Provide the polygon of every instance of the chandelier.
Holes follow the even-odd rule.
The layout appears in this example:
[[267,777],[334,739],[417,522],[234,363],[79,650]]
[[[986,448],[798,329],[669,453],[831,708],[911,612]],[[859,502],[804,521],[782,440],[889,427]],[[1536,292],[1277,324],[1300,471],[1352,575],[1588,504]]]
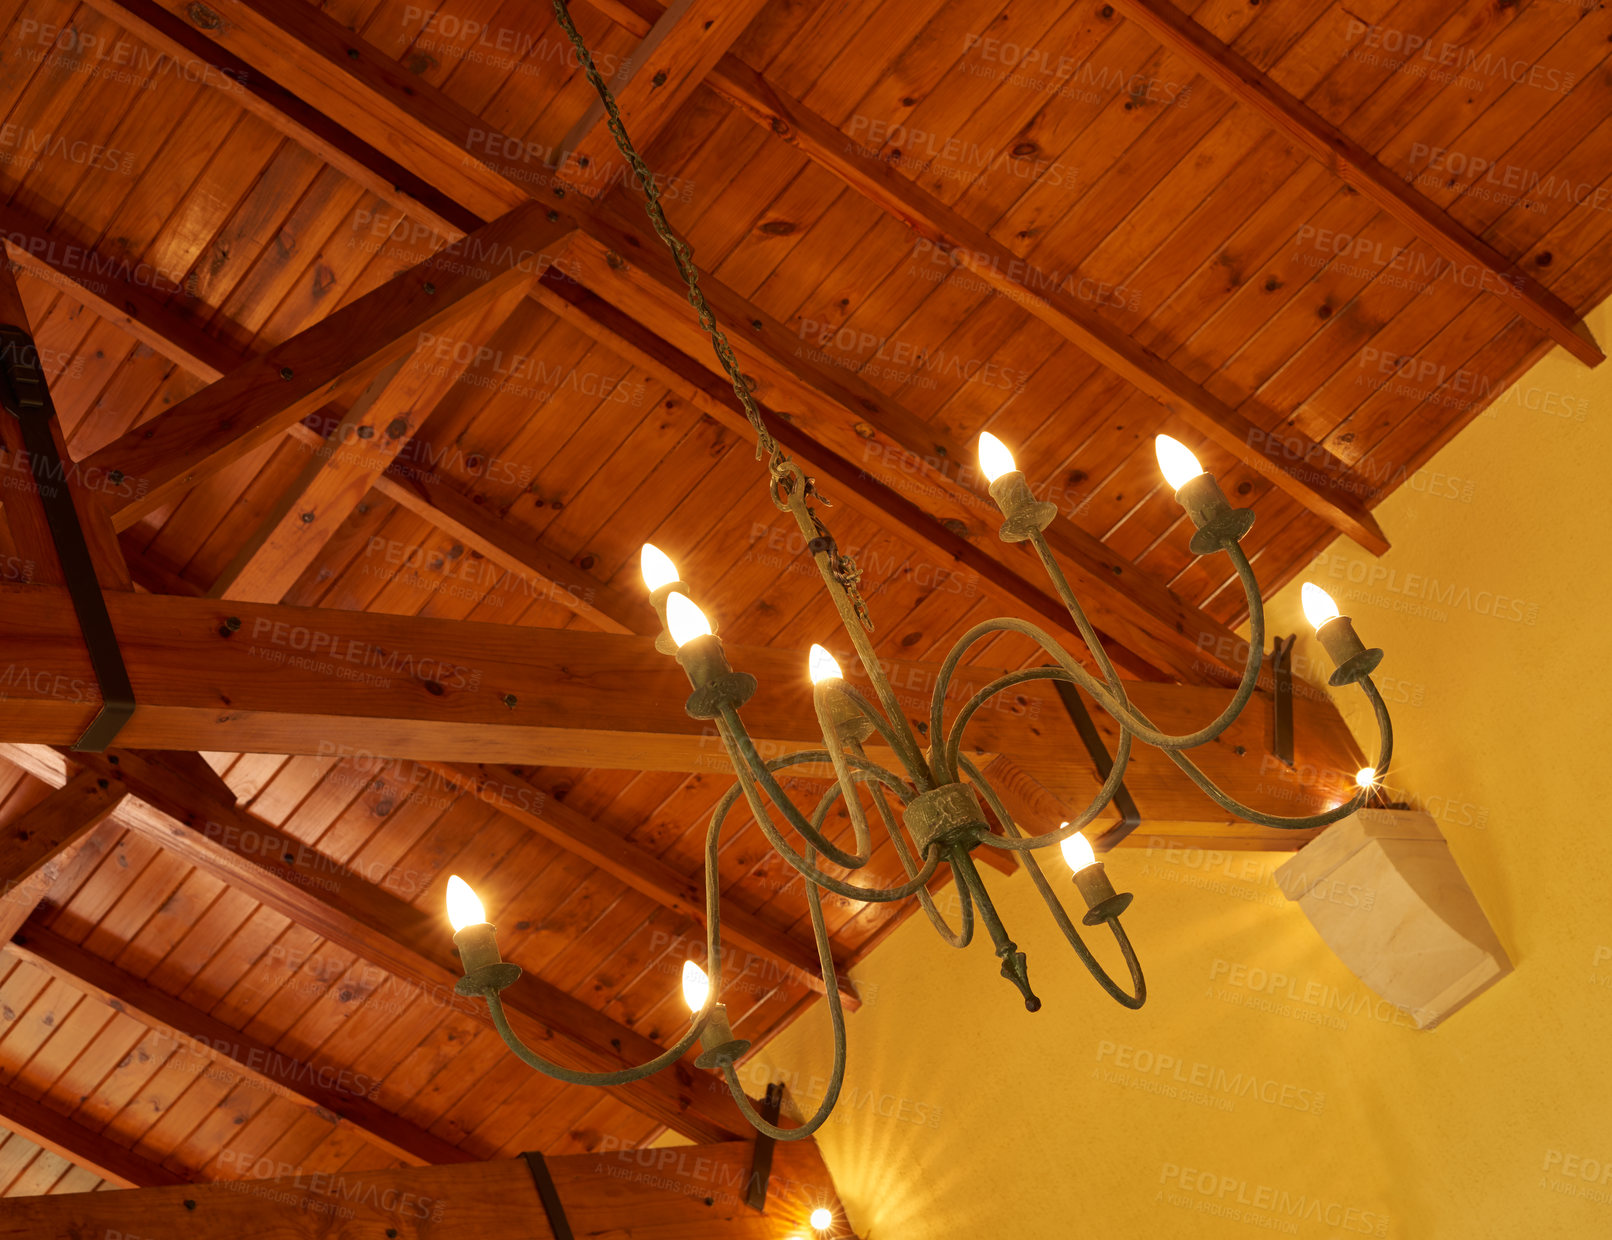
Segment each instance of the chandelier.
[[[1254,521],[1252,509],[1236,509],[1186,446],[1163,434],[1155,440],[1159,467],[1196,529],[1188,548],[1197,555],[1226,554],[1241,583],[1249,609],[1249,656],[1241,680],[1221,715],[1195,732],[1169,736],[1135,706],[1043,536],[1058,508],[1036,498],[1006,445],[989,433],[979,435],[980,464],[1002,517],[1001,539],[1030,543],[1069,614],[1095,673],[1041,628],[1011,617],[984,621],[965,632],[943,662],[932,693],[925,745],[906,718],[868,636],[872,629],[854,560],[841,552],[812,503],[829,503],[772,439],[730,346],[700,290],[690,250],[669,228],[652,175],[628,139],[613,98],[569,17],[565,0],[555,0],[556,12],[605,108],[613,135],[641,185],[649,215],[689,288],[689,297],[757,436],[757,456],[767,460],[769,494],[778,508],[794,517],[873,691],[872,699],[847,682],[834,656],[820,644],[811,648],[807,669],[824,747],[763,760],[739,713],[758,689],[755,678],[728,665],[721,641],[668,556],[650,544],[642,548],[642,576],[663,626],[656,647],[683,666],[692,688],[685,710],[692,718],[714,725],[738,779],[713,810],[705,838],[706,967],[685,961],[682,990],[693,1020],[677,1042],[645,1064],[608,1072],[576,1072],[536,1054],[513,1032],[499,996],[522,972],[500,956],[493,927],[475,893],[456,875],[447,884],[448,913],[464,970],[457,993],[484,998],[500,1037],[524,1063],[562,1082],[608,1087],[640,1080],[672,1065],[698,1043],[697,1067],[721,1073],[739,1109],[759,1132],[781,1140],[806,1138],[822,1125],[836,1104],[844,1080],[846,1041],[836,970],[821,904],[822,891],[873,904],[915,899],[946,943],[965,948],[983,923],[1007,977],[1032,1013],[1042,1005],[1029,983],[1026,959],[1002,923],[973,858],[977,849],[996,848],[1017,854],[1073,951],[1103,989],[1125,1008],[1141,1008],[1147,995],[1142,969],[1120,919],[1133,897],[1116,889],[1083,833],[1120,790],[1134,741],[1161,749],[1217,806],[1240,818],[1274,828],[1311,829],[1334,823],[1366,805],[1391,758],[1392,730],[1386,704],[1371,678],[1383,651],[1367,648],[1324,590],[1305,582],[1302,608],[1335,666],[1331,686],[1359,685],[1375,712],[1381,742],[1377,764],[1358,773],[1359,792],[1330,811],[1302,817],[1273,816],[1244,805],[1218,788],[1184,752],[1214,740],[1239,717],[1255,691],[1262,662],[1265,622],[1258,584],[1239,543]],[[741,797],[774,851],[802,877],[825,989],[835,1053],[828,1087],[814,1115],[791,1129],[770,1123],[751,1106],[734,1066],[751,1044],[735,1034],[723,1003],[718,854],[722,827]],[[1075,817],[1039,834],[1025,834],[963,747],[968,724],[976,712],[1001,693],[1042,679],[1072,683],[1115,720],[1121,730],[1110,770],[1091,802]],[[1037,645],[1051,663],[1002,675],[973,694],[947,722],[947,690],[960,660],[976,643],[998,633],[1017,633]],[[1112,979],[1088,948],[1035,855],[1059,845],[1085,907],[1081,924],[1110,930],[1129,971],[1129,989]],[[874,848],[869,806],[908,877],[896,886],[866,887],[825,871],[823,859],[849,874],[869,864]],[[831,772],[832,781],[809,815],[795,805],[776,776],[792,766]],[[957,888],[959,917],[955,929],[936,907],[929,889],[944,865]],[[854,846],[836,843],[824,832],[828,816],[840,804],[850,823]],[[875,737],[882,743],[875,762],[864,746]]]

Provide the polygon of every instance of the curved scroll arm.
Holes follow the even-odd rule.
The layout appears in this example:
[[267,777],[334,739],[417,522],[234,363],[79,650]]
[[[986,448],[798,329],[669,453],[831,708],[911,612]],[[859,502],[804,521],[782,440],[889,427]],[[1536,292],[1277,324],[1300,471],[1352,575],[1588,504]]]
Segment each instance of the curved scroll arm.
[[[924,770],[923,759],[903,736],[858,690],[841,680],[814,686],[814,702],[826,749],[853,828],[856,842],[856,853],[847,854],[832,845],[820,832],[821,814],[814,816],[812,833],[802,832],[813,846],[839,864],[855,869],[863,865],[871,858],[871,839],[865,811],[855,791],[845,750],[837,739],[837,730],[829,710],[830,695],[836,695],[851,703],[894,751],[909,770]],[[854,753],[867,762],[858,744]]]
[[[938,847],[932,847],[924,867],[905,884],[890,888],[862,888],[828,875],[794,851],[773,823],[758,789],[749,777],[746,764],[736,763],[737,784],[717,804],[712,816],[725,816],[740,795],[744,795],[761,830],[777,852],[802,876],[824,888],[851,899],[876,903],[891,902],[905,898],[927,884],[943,859]],[[829,755],[821,749],[790,754],[766,764],[769,770],[802,763],[827,764]],[[871,778],[905,792],[896,778],[872,763],[859,767]],[[725,707],[717,725],[726,742],[738,715],[731,707]],[[803,819],[793,805],[788,806],[793,817]],[[788,804],[781,787],[777,794]]]
[[583,1072],[565,1068],[539,1055],[526,1046],[510,1025],[498,993],[489,993],[486,998],[495,1029],[513,1053],[530,1066],[550,1077],[571,1084],[602,1086],[624,1085],[645,1078],[680,1060],[703,1032],[713,1006],[713,1000],[709,999],[689,1031],[674,1045],[652,1060],[635,1067],[606,1072]]
[[[1117,917],[1107,920],[1129,968],[1134,993],[1129,993],[1114,982],[1089,950],[1052,889],[1032,851],[1024,851],[1024,857],[1033,881],[1063,933],[1087,969],[1110,996],[1125,1006],[1134,1009],[1142,1006],[1146,997],[1145,981],[1139,961]],[[988,803],[1011,838],[1020,839],[1023,834],[1011,815],[973,763],[965,757],[962,761],[969,777],[985,793]]]

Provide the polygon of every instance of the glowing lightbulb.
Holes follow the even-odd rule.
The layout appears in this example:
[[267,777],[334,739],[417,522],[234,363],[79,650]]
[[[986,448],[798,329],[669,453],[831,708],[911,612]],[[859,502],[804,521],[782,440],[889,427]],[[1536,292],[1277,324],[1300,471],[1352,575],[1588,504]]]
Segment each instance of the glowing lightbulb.
[[842,670],[832,654],[819,644],[812,644],[809,654],[809,673],[814,684],[827,680],[844,678]]
[[1309,582],[1304,582],[1301,591],[1301,601],[1304,614],[1311,625],[1318,630],[1324,625],[1340,615],[1339,609],[1330,595],[1323,589]]
[[682,976],[682,985],[685,1001],[692,1012],[698,1013],[704,1008],[710,992],[709,976],[693,961],[685,961]]
[[698,606],[683,594],[674,592],[668,596],[666,610],[667,625],[673,642],[679,647],[698,637],[711,634],[712,630],[707,618]]
[[679,580],[678,570],[669,557],[654,545],[645,543],[641,551],[641,573],[646,586],[652,593],[656,590]]
[[1355,783],[1361,788],[1370,788],[1375,784],[1377,776],[1376,770],[1370,766],[1359,769],[1355,777]]
[[993,482],[1004,474],[1015,471],[1017,467],[1011,452],[998,438],[988,432],[982,432],[979,437],[978,451],[982,469],[988,481]]
[[832,1212],[825,1207],[815,1208],[810,1217],[810,1224],[815,1230],[825,1231],[832,1225],[833,1219]]
[[448,879],[446,896],[448,916],[453,929],[456,933],[468,926],[487,922],[484,906],[470,886],[455,874]]
[[1065,860],[1072,871],[1077,873],[1097,862],[1094,851],[1088,839],[1082,834],[1078,832],[1061,841],[1061,849]]
[[1155,441],[1155,451],[1159,466],[1172,488],[1178,490],[1189,481],[1205,472],[1197,458],[1187,447],[1168,435],[1159,434]]

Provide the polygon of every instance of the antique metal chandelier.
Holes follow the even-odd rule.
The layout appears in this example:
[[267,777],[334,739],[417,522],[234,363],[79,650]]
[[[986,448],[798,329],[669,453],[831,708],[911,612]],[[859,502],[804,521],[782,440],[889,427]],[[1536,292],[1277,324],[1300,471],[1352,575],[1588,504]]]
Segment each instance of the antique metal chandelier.
[[[758,688],[754,677],[731,668],[716,634],[668,557],[651,545],[643,547],[642,575],[663,626],[656,646],[683,665],[693,689],[685,708],[691,717],[714,724],[738,779],[711,815],[706,837],[706,968],[686,961],[682,985],[693,1023],[673,1045],[645,1064],[610,1072],[579,1072],[551,1062],[524,1045],[509,1024],[500,996],[521,971],[502,959],[479,899],[456,875],[448,884],[449,916],[465,972],[458,993],[485,998],[500,1037],[528,1065],[563,1082],[616,1087],[675,1065],[698,1041],[697,1066],[720,1072],[740,1110],[757,1130],[778,1140],[813,1134],[833,1111],[843,1083],[846,1052],[843,1010],[820,897],[823,890],[866,903],[917,899],[944,941],[960,949],[973,941],[977,915],[1030,1012],[1041,1006],[1030,987],[1026,959],[1003,926],[971,854],[982,847],[1016,851],[1074,952],[1104,990],[1124,1007],[1139,1008],[1147,995],[1141,966],[1120,921],[1133,896],[1117,892],[1081,830],[1107,808],[1122,785],[1133,741],[1161,749],[1216,805],[1243,819],[1275,828],[1306,829],[1334,823],[1364,806],[1390,763],[1393,736],[1387,706],[1371,678],[1383,652],[1365,646],[1325,592],[1306,582],[1302,594],[1306,614],[1335,665],[1332,686],[1358,685],[1373,707],[1381,739],[1377,765],[1361,772],[1357,795],[1327,812],[1301,817],[1273,816],[1241,804],[1217,788],[1184,752],[1214,740],[1239,716],[1254,694],[1262,664],[1264,617],[1257,581],[1239,543],[1254,521],[1252,509],[1235,509],[1186,446],[1162,434],[1155,443],[1160,468],[1196,528],[1188,546],[1196,555],[1227,554],[1243,587],[1249,610],[1249,659],[1232,698],[1218,717],[1193,733],[1165,735],[1135,706],[1043,536],[1058,508],[1037,500],[1006,446],[989,433],[979,435],[980,462],[1002,516],[1001,539],[1031,544],[1084,643],[1096,675],[1042,629],[1018,619],[984,621],[962,635],[943,663],[931,697],[926,746],[913,731],[875,652],[856,565],[837,545],[812,504],[828,502],[772,438],[736,360],[700,289],[690,250],[669,228],[650,172],[628,139],[613,99],[566,11],[566,0],[554,0],[557,14],[606,110],[611,130],[643,189],[649,215],[687,283],[690,298],[757,436],[757,455],[767,460],[769,493],[777,507],[793,516],[873,689],[873,700],[847,682],[829,651],[814,644],[807,665],[824,746],[763,761],[739,713]],[[782,1128],[756,1113],[734,1066],[751,1044],[735,1035],[721,999],[722,975],[718,853],[722,828],[741,796],[773,849],[802,877],[825,987],[834,1047],[834,1067],[816,1114],[794,1128]],[[1089,805],[1057,828],[1026,836],[963,747],[970,718],[995,696],[1039,679],[1070,682],[1100,706],[1121,728],[1111,769]],[[1002,675],[969,698],[947,722],[946,692],[959,661],[978,641],[1003,631],[1022,635],[1038,645],[1052,663]],[[1037,851],[1059,845],[1086,908],[1081,924],[1109,928],[1130,971],[1129,990],[1110,977],[1087,946],[1037,861]],[[850,873],[868,864],[874,849],[869,804],[907,874],[907,881],[888,887],[864,887],[823,870],[820,858]],[[776,777],[790,767],[828,769],[833,782],[809,815],[798,809]],[[942,865],[950,867],[959,899],[959,925],[951,927],[927,890]],[[850,822],[854,847],[836,843],[824,832],[828,815],[841,803]],[[876,736],[895,764],[874,761],[863,746]],[[1002,829],[992,830],[985,806]]]

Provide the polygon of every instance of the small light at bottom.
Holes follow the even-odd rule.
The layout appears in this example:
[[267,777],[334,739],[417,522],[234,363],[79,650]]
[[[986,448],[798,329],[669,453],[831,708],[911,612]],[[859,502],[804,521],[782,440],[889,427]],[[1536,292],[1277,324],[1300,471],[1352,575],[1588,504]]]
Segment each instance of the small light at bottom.
[[1376,770],[1370,766],[1359,769],[1355,777],[1355,783],[1361,788],[1369,788],[1375,784],[1377,776]]
[[827,1230],[833,1223],[833,1214],[826,1208],[819,1207],[812,1212],[810,1219],[811,1226],[818,1231]]

